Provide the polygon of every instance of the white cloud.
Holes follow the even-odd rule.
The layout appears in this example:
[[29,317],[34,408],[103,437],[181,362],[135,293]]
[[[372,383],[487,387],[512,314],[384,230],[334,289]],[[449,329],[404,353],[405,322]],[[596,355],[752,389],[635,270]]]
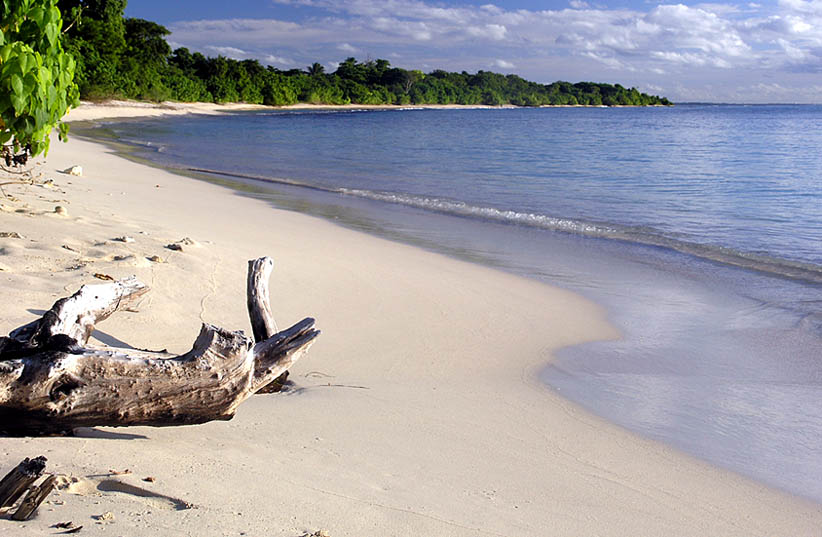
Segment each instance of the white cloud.
[[703,3],[692,6],[704,11],[721,15],[728,15],[741,12],[741,8],[734,4],[708,3]]
[[328,63],[366,50],[372,57],[402,58],[404,68],[436,67],[457,70],[476,70],[491,65],[510,70],[511,62],[497,58],[515,58],[520,75],[546,83],[560,78],[614,81],[626,85],[643,83],[675,88],[672,81],[694,88],[703,87],[705,95],[719,95],[715,81],[724,79],[720,72],[732,73],[751,82],[747,87],[754,91],[759,81],[822,71],[822,0],[780,0],[775,4],[731,4],[708,2],[700,4],[649,4],[646,9],[611,9],[583,0],[569,0],[570,9],[546,10],[509,9],[498,5],[447,5],[431,0],[273,0],[278,3],[312,7],[310,15],[290,21],[267,19],[242,19],[187,21],[170,24],[174,44],[233,57],[266,58],[270,50],[278,50],[278,59],[308,64],[317,61]]
[[268,54],[263,59],[264,63],[271,65],[277,65],[290,66],[295,64],[294,61],[288,58],[272,55]]
[[229,46],[212,46],[210,45],[205,47],[209,51],[215,52],[219,55],[234,59],[244,59],[248,57],[248,53],[241,49]]
[[491,40],[498,41],[505,39],[507,31],[507,29],[504,25],[494,24],[487,24],[481,27],[477,26],[470,26],[465,29],[465,31],[469,36],[481,38],[486,38]]
[[494,67],[498,67],[504,69],[514,69],[516,66],[512,63],[505,60],[499,59],[498,59],[493,62]]
[[822,1],[818,0],[779,0],[778,4],[790,11],[812,15],[818,16],[822,16]]

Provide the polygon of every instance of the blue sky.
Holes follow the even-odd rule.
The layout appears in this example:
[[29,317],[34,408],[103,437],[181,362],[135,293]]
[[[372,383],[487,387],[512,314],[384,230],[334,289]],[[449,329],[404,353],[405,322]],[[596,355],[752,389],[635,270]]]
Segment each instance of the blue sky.
[[587,80],[618,83],[681,101],[748,102],[822,102],[822,0],[790,0],[707,3],[703,2],[660,3],[647,0],[481,1],[391,0],[233,0],[229,2],[177,0],[131,0],[125,15],[157,21],[172,31],[169,41],[172,47],[185,46],[212,56],[220,54],[238,59],[253,58],[282,69],[303,68],[317,60],[332,72],[338,62],[348,57],[388,59],[393,65],[411,69],[484,70],[515,74],[540,82]]

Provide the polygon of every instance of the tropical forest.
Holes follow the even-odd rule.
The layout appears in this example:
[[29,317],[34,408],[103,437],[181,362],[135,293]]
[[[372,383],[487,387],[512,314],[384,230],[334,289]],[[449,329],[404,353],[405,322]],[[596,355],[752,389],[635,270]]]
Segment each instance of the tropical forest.
[[337,105],[353,104],[374,105],[420,105],[433,104],[542,106],[546,105],[637,106],[671,104],[668,100],[616,84],[586,82],[572,83],[560,81],[544,84],[528,81],[516,75],[505,75],[481,70],[475,73],[435,70],[429,73],[394,67],[385,59],[359,61],[352,57],[341,61],[333,72],[327,72],[323,64],[315,63],[303,69],[282,70],[261,64],[257,59],[238,60],[220,56],[210,58],[182,47],[172,51],[165,38],[171,33],[162,25],[142,19],[123,17],[127,0],[58,0],[65,31],[63,44],[76,60],[75,79],[83,99],[98,100],[120,98],[154,101],[213,102],[240,102],[280,106],[302,103]]

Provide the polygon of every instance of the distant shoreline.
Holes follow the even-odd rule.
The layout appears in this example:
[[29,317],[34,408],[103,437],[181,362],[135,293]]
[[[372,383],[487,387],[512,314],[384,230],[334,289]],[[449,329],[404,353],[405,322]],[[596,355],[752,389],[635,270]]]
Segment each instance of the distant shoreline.
[[601,105],[544,105],[536,107],[524,107],[513,105],[494,106],[486,105],[433,104],[413,105],[378,105],[356,104],[339,105],[298,103],[286,106],[272,106],[243,103],[187,103],[166,101],[158,103],[126,100],[109,100],[100,102],[82,101],[79,107],[71,110],[63,120],[69,122],[113,118],[152,117],[194,114],[212,115],[245,111],[331,110],[466,110],[487,109],[491,110],[529,108],[622,108],[663,107],[667,105],[615,105],[611,106]]

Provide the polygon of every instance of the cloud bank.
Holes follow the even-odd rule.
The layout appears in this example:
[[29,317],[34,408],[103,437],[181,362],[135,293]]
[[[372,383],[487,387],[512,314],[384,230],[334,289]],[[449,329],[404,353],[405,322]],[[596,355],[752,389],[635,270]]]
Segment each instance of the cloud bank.
[[240,58],[276,58],[295,67],[317,61],[328,64],[349,56],[390,59],[394,65],[415,69],[492,70],[517,73],[538,82],[593,80],[619,83],[661,93],[675,100],[766,102],[821,102],[818,80],[822,69],[822,0],[780,0],[775,4],[675,4],[649,5],[647,10],[607,8],[579,0],[571,0],[564,10],[512,10],[493,4],[448,6],[421,0],[273,0],[293,14],[292,20],[260,19],[194,20],[170,24],[171,40],[193,49]]

